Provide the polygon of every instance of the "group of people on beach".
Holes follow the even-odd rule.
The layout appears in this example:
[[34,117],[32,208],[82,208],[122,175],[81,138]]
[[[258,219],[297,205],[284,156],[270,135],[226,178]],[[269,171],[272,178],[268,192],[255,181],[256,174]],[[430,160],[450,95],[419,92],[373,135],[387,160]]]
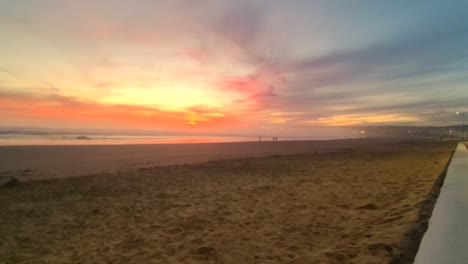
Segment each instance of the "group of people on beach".
[[[278,141],[278,137],[272,137],[272,141]],[[259,136],[259,142],[263,141],[262,140],[262,136]]]

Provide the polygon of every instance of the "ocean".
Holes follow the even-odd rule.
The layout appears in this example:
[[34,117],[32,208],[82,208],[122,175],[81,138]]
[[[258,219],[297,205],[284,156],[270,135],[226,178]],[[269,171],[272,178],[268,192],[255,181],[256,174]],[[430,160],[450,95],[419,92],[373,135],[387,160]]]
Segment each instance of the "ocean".
[[140,144],[161,144],[194,143],[208,143],[231,142],[242,142],[259,140],[257,137],[240,137],[218,136],[184,136],[172,135],[168,136],[156,135],[143,135],[95,133],[96,134],[69,132],[55,132],[33,131],[13,131],[0,131],[0,145],[6,146],[15,145],[101,145]]
[[[66,131],[46,129],[16,129],[0,128],[0,146],[29,145],[116,145],[139,144],[179,144],[202,143],[242,142],[254,142],[259,141],[259,135],[245,136],[219,135],[182,135],[145,132],[125,132],[127,133],[112,132]],[[356,137],[353,135],[344,135],[343,133],[335,134],[331,133],[325,136],[312,135],[304,136],[282,136],[278,137],[278,141],[303,140],[324,140],[350,138]],[[260,141],[273,141],[272,136],[267,136],[263,135]]]

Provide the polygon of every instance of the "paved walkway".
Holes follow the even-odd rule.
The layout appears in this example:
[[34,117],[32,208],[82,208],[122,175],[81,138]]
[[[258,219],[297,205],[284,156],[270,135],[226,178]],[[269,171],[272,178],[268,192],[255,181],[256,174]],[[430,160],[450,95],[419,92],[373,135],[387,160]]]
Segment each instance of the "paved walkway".
[[433,213],[430,219],[428,229],[423,238],[414,263],[417,264],[455,264],[468,263],[468,149],[463,143],[459,143],[448,169],[444,184],[434,208]]

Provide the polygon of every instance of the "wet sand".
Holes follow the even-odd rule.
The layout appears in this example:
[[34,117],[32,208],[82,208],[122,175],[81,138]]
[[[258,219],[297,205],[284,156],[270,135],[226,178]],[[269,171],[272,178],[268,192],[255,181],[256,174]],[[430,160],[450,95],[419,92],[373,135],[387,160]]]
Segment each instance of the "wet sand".
[[375,139],[346,139],[344,140],[312,141],[245,142],[229,143],[192,144],[104,145],[92,145],[50,146],[0,146],[0,181],[11,176],[18,177],[23,180],[30,180],[50,178],[60,178],[85,175],[106,172],[129,171],[143,167],[180,164],[198,163],[215,160],[276,155],[327,152],[354,147],[371,147],[375,145],[390,144],[394,141]]
[[14,188],[0,188],[0,262],[11,263],[219,263],[411,263],[430,214],[444,168],[455,146],[455,142],[413,141],[357,140],[346,145],[329,142],[328,149],[321,151],[311,149],[302,154],[269,156],[160,167],[149,166],[79,177],[26,182]]

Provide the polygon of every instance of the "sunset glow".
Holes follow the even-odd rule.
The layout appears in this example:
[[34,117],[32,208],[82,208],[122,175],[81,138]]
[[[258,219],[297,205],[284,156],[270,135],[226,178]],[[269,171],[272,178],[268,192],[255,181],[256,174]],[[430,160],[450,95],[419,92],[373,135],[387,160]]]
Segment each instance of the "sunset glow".
[[[458,121],[454,111],[466,111],[468,96],[466,82],[468,35],[468,21],[463,13],[468,7],[465,1],[455,1],[439,13],[438,4],[393,1],[384,3],[369,3],[365,9],[359,4],[329,1],[293,1],[295,5],[281,1],[204,1],[195,3],[183,1],[87,1],[30,0],[26,1],[1,1],[0,9],[0,127],[100,128],[161,130],[215,134],[262,134],[266,129],[269,133],[293,135],[298,131],[313,131],[316,126],[392,125],[445,125]],[[387,10],[399,10],[397,17]],[[414,17],[416,10],[420,16]]]

